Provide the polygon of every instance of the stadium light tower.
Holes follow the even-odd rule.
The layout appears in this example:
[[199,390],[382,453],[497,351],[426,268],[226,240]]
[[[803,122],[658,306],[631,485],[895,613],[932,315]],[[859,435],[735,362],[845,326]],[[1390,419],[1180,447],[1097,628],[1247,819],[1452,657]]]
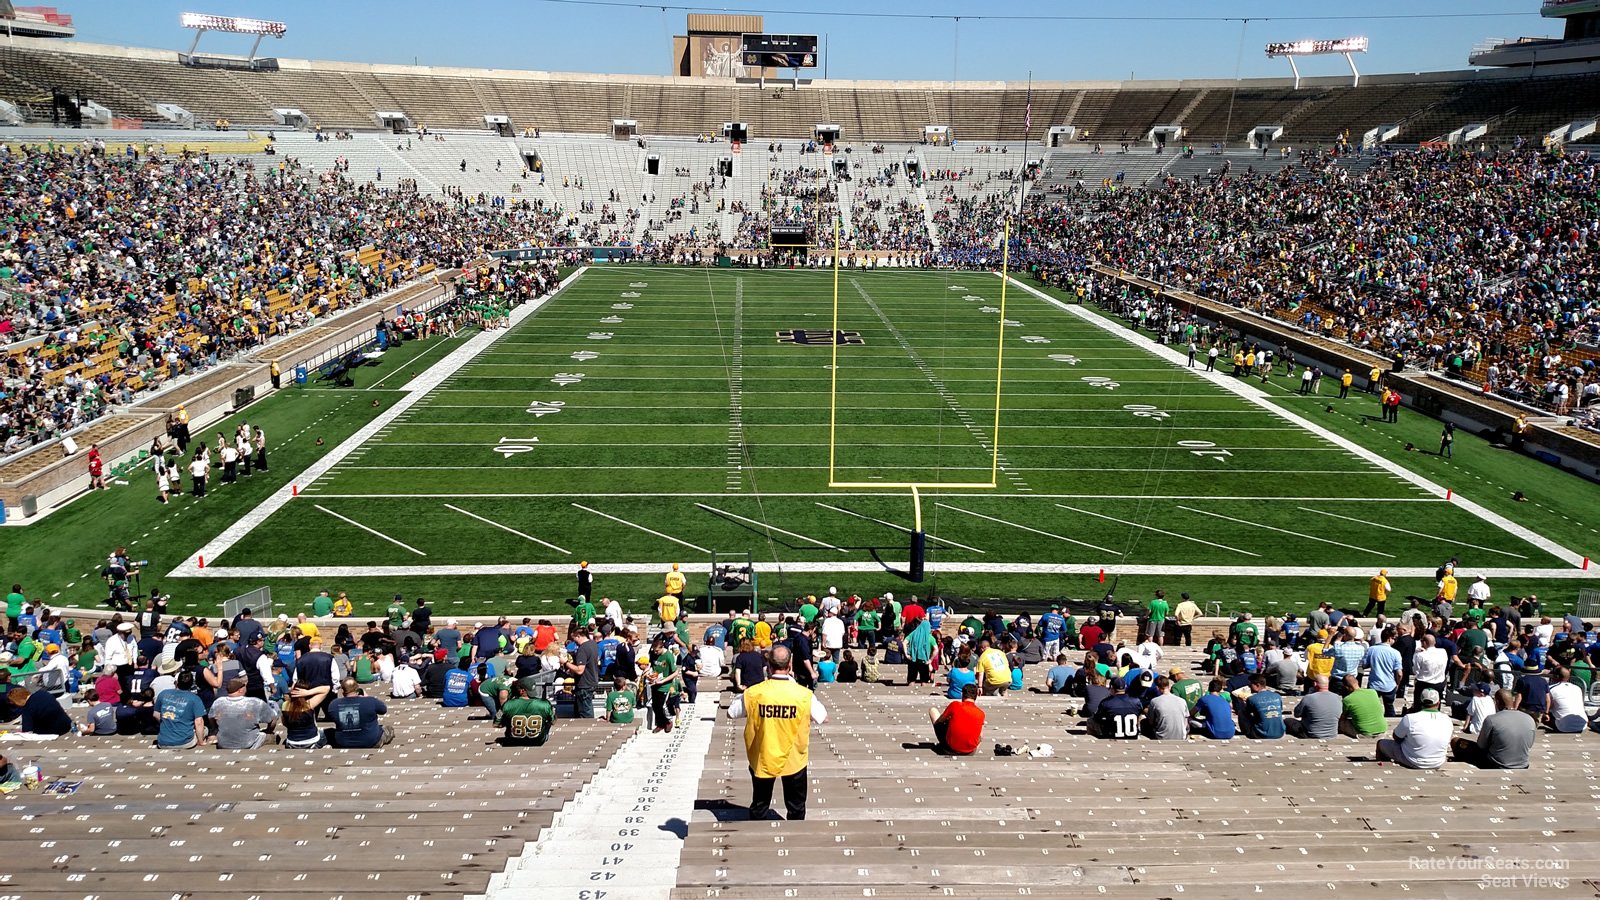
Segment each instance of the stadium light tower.
[[1331,55],[1342,55],[1350,67],[1354,79],[1353,86],[1359,86],[1360,75],[1351,54],[1368,52],[1369,42],[1365,36],[1328,40],[1304,40],[1266,44],[1266,55],[1270,58],[1282,57],[1288,60],[1294,75],[1294,86],[1297,90],[1301,84],[1301,75],[1294,59],[1298,56]]
[[256,58],[262,39],[268,36],[281,39],[287,32],[286,23],[274,21],[185,12],[179,17],[182,27],[196,29],[196,34],[187,55],[192,58],[205,31],[215,31],[253,35],[257,38],[252,45],[248,59],[253,62]]

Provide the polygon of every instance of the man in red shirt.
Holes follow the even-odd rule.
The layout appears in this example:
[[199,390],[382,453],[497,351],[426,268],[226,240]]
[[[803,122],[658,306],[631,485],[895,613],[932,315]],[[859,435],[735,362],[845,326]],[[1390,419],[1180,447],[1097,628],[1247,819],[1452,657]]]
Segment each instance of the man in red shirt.
[[936,753],[952,755],[970,755],[977,750],[981,743],[985,715],[975,702],[978,692],[977,684],[969,683],[962,686],[962,700],[949,703],[942,713],[934,707],[928,710],[937,740]]
[[1094,619],[1080,628],[1080,646],[1085,649],[1090,649],[1100,642],[1104,637],[1104,632]]
[[88,451],[87,457],[88,471],[91,478],[91,490],[106,489],[103,459],[97,445],[91,445]]

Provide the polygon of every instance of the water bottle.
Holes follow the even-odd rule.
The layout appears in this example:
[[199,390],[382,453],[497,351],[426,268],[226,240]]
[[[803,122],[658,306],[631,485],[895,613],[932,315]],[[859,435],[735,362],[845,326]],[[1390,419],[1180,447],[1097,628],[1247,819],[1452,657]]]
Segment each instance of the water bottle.
[[21,772],[23,784],[30,791],[37,789],[42,781],[42,770],[36,758],[24,766]]

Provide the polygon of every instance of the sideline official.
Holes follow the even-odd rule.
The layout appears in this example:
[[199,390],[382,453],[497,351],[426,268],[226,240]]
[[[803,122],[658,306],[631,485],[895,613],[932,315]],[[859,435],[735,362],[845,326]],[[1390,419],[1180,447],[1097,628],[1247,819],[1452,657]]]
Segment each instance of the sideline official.
[[770,809],[775,779],[782,778],[787,818],[792,821],[804,820],[808,789],[807,774],[810,724],[824,724],[828,716],[823,705],[810,690],[795,683],[792,674],[792,654],[787,646],[779,644],[772,647],[769,660],[770,676],[733,699],[728,711],[729,719],[745,719],[744,738],[753,785],[749,812],[752,820],[765,819]]

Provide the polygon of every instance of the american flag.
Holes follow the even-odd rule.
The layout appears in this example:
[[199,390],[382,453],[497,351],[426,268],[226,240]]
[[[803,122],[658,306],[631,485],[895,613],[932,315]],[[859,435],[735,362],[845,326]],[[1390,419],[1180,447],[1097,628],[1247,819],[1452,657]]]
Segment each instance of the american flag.
[[1025,130],[1031,130],[1031,85],[1028,90],[1025,113]]

